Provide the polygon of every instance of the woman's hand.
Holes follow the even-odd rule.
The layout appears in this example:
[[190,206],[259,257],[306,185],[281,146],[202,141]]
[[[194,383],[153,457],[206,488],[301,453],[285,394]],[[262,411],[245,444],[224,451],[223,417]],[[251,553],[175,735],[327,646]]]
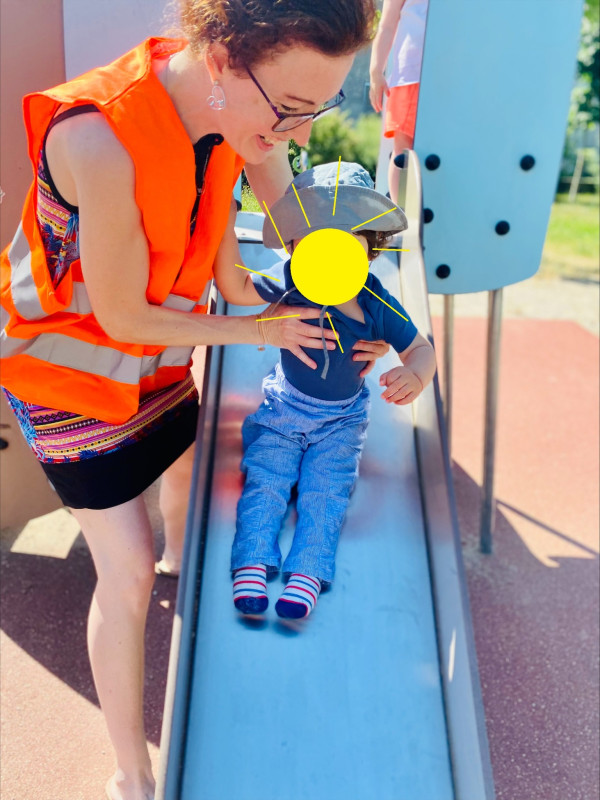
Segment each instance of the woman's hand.
[[369,341],[359,340],[353,345],[353,350],[358,351],[353,357],[353,361],[364,361],[369,362],[361,372],[359,376],[364,378],[373,368],[377,359],[387,354],[389,350],[389,344],[383,340]]
[[423,390],[423,384],[418,375],[409,368],[405,366],[398,366],[381,375],[380,380],[380,385],[386,387],[385,391],[380,395],[386,402],[401,405],[405,405],[414,401]]
[[[320,310],[316,308],[310,308],[292,307],[284,305],[272,304],[257,317],[257,324],[260,328],[264,342],[279,348],[288,349],[305,364],[313,369],[317,368],[316,362],[309,358],[302,348],[322,349],[322,335],[320,325],[307,325],[302,320],[319,318]],[[323,331],[326,341],[327,349],[334,350],[337,346],[335,333],[327,327],[323,327]]]

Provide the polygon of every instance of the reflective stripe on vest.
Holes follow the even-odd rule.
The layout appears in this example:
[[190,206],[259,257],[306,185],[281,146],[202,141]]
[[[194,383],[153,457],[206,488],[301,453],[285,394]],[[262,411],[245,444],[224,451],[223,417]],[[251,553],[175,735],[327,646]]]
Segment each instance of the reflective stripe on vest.
[[186,366],[190,361],[193,347],[185,346],[172,346],[153,356],[135,356],[104,345],[96,345],[59,333],[45,333],[30,339],[22,339],[12,336],[8,337],[3,329],[0,335],[0,347],[4,358],[24,354],[58,366],[67,367],[114,380],[126,384],[137,385],[141,377],[150,377],[156,374],[160,368]]
[[[31,267],[31,251],[21,223],[20,223],[7,255],[11,269],[11,293],[14,305],[21,316],[30,321],[42,319],[47,316],[40,302]],[[74,281],[72,298],[70,304],[62,310],[66,313],[72,313],[82,315],[92,314],[92,309],[85,285],[80,282]],[[170,309],[189,312],[197,305],[205,305],[202,299],[197,302],[191,299],[175,294],[169,294],[161,306]]]
[[[76,369],[131,385],[137,385],[141,378],[154,376],[160,368],[185,366],[190,362],[193,346],[169,346],[157,355],[138,357],[104,345],[97,345],[60,333],[45,332],[34,337],[25,339],[7,335],[4,328],[9,316],[2,308],[2,329],[0,333],[0,350],[3,358],[24,354],[58,366]],[[22,317],[31,320],[41,319],[47,316],[40,303],[31,268],[31,254],[28,242],[20,224],[8,254],[11,270],[11,293],[16,307]],[[63,312],[89,316],[92,310],[85,284],[74,281],[72,300]],[[161,306],[174,310],[188,312],[205,303],[171,293],[167,297]]]
[[31,254],[29,244],[23,230],[22,222],[20,223],[7,255],[11,269],[11,293],[13,301],[18,312],[22,317],[28,320],[37,320],[47,316],[41,305],[31,269]]
[[[11,295],[14,305],[21,317],[30,321],[35,321],[45,318],[47,314],[40,302],[37,288],[33,276],[31,264],[31,251],[21,223],[20,223],[7,255],[11,270]],[[72,298],[70,304],[64,308],[64,312],[85,315],[92,313],[91,305],[84,284],[80,282],[74,282]]]

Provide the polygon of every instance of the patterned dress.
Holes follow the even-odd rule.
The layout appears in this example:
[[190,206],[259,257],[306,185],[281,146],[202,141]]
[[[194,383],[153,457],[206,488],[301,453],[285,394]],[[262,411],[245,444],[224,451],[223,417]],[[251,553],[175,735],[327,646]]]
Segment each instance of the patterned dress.
[[[124,423],[114,424],[83,415],[28,403],[3,390],[30,447],[65,504],[75,507],[106,508],[133,498],[146,488],[194,441],[198,409],[198,393],[189,372],[183,381],[142,397],[137,413]],[[44,243],[48,266],[54,286],[58,286],[79,254],[79,209],[65,201],[54,184],[47,163],[44,143],[39,156],[37,178],[37,218]],[[213,147],[222,141],[222,137],[210,133],[194,145],[198,196],[201,192],[205,171]],[[80,106],[55,118],[53,124],[72,114],[98,111],[94,107]],[[191,228],[196,222],[194,212]]]

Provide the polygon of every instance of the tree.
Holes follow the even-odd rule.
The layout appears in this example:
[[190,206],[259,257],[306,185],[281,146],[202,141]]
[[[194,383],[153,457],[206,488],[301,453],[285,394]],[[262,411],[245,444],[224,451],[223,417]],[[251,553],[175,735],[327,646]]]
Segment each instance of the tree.
[[312,165],[338,161],[341,155],[342,161],[359,163],[367,169],[374,180],[379,148],[381,131],[381,119],[375,114],[362,115],[353,125],[349,120],[346,113],[336,110],[326,115],[314,124],[309,143],[306,148]]
[[577,81],[572,93],[572,106],[570,118],[570,124],[572,128],[584,128],[600,123],[600,36],[599,32],[600,10],[600,0],[587,0],[582,23],[580,46],[578,54],[577,71]]

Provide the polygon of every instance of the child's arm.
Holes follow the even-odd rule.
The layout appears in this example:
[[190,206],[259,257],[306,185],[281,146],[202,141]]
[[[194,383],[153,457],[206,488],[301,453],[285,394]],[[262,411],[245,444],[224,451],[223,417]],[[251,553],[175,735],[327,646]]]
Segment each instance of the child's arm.
[[396,367],[381,375],[380,380],[380,385],[387,387],[381,396],[386,402],[403,405],[413,402],[433,378],[436,370],[435,354],[432,345],[418,332],[413,341],[408,348],[398,354],[402,362],[402,366]]
[[382,111],[383,93],[390,94],[384,75],[388,59],[394,40],[405,0],[384,0],[381,10],[381,15],[377,32],[372,45],[370,64],[370,99],[373,109],[378,113]]
[[216,255],[213,268],[216,285],[226,301],[236,305],[263,305],[266,303],[254,287],[250,272],[235,265],[243,264],[235,231],[235,221],[237,212],[236,201],[232,199],[232,204],[230,210],[228,225]]

